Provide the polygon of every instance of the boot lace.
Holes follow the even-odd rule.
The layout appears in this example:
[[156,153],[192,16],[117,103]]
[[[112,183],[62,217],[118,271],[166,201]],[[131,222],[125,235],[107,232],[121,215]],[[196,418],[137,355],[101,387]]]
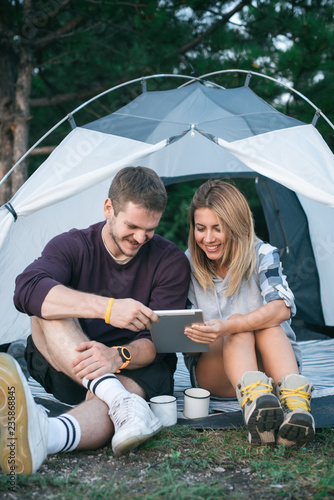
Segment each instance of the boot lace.
[[301,410],[309,412],[311,411],[311,406],[310,404],[311,394],[303,389],[307,388],[307,384],[294,389],[284,388],[280,389],[280,399],[281,403],[285,406],[291,411]]
[[259,381],[244,387],[240,392],[241,392],[241,396],[246,398],[242,401],[241,407],[243,407],[246,403],[247,402],[251,402],[261,395],[269,393],[273,392],[272,391],[272,386],[263,382],[263,381],[259,380]]

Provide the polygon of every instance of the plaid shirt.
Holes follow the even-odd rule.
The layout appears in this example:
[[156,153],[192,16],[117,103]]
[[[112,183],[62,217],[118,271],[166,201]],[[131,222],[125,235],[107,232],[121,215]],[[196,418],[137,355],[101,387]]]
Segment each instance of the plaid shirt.
[[296,308],[294,300],[294,295],[290,289],[283,271],[282,265],[280,261],[278,249],[260,240],[256,244],[256,249],[258,257],[258,270],[259,284],[264,303],[279,299],[283,299],[287,307],[291,308],[291,316],[296,315]]

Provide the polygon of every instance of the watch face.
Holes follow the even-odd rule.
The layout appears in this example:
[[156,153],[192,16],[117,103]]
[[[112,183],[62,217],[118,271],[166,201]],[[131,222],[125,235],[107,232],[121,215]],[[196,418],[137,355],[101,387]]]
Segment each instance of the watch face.
[[131,360],[131,356],[130,352],[127,348],[124,347],[123,346],[122,351],[121,355],[124,360],[124,361],[128,361]]

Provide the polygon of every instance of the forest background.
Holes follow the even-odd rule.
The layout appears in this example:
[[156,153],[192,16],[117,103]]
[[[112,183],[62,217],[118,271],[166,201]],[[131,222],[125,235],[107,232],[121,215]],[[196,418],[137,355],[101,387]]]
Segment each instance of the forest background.
[[[24,153],[52,127],[88,99],[123,82],[154,74],[177,74],[200,75],[216,71],[236,68],[265,74],[297,89],[334,121],[334,0],[241,0],[229,1],[207,0],[0,0],[0,180]],[[16,492],[9,491],[6,476],[0,474],[0,497],[6,499],[47,498],[72,499],[110,499],[159,498],[185,500],[197,498],[274,499],[330,499],[334,494],[333,471],[333,429],[317,429],[315,442],[299,450],[279,448],[249,448],[245,429],[222,429],[200,433],[187,426],[176,426],[170,430],[166,428],[154,439],[147,442],[137,453],[114,460],[109,447],[93,452],[78,452],[50,456],[38,473],[30,477],[17,477]],[[169,205],[158,231],[185,248],[188,229],[186,217],[188,204],[200,180],[168,186]],[[38,146],[0,187],[0,205],[5,204],[72,128],[66,122]],[[267,79],[253,77],[249,87],[277,109],[307,123],[313,121],[314,109],[286,89]],[[115,111],[141,93],[142,89],[140,83],[114,92],[86,107],[75,116],[78,126]],[[252,206],[258,234],[266,238],[253,180],[237,179]],[[227,73],[213,80],[228,89],[245,83],[245,74]],[[148,90],[162,90],[176,87],[176,79],[157,78],[148,81]],[[316,127],[334,151],[334,132],[322,118]]]
[[[224,1],[210,0],[142,0],[117,1],[89,0],[0,0],[0,180],[26,151],[33,144],[61,119],[88,99],[109,88],[127,81],[154,74],[171,74],[200,75],[221,70],[236,68],[265,74],[293,87],[308,98],[333,121],[334,113],[334,2],[330,0],[301,0],[283,1],[261,0]],[[202,180],[169,186],[169,206],[158,231],[185,249],[187,229],[187,207],[194,191]],[[284,87],[274,84],[271,80],[252,78],[251,88],[261,97],[281,111],[308,123],[312,121],[315,110]],[[70,130],[68,122],[45,140],[12,174],[0,187],[0,205],[6,203],[23,183]],[[84,109],[77,124],[83,124],[115,111],[141,93],[142,89],[139,84],[110,94]],[[237,183],[247,196],[255,216],[257,233],[266,239],[266,229],[253,181],[238,179]],[[244,85],[245,74],[229,73],[215,78],[215,82],[229,88]],[[148,90],[162,90],[175,87],[175,79],[156,78],[148,81]],[[334,149],[333,131],[324,120],[319,120],[317,127],[331,148]]]

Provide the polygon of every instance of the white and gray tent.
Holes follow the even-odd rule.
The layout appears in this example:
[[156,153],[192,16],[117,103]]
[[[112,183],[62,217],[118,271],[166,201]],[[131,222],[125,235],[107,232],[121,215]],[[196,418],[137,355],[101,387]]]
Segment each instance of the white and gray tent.
[[[262,202],[272,244],[280,249],[284,268],[296,297],[298,310],[304,320],[315,325],[334,327],[334,156],[313,123],[306,124],[280,113],[254,93],[249,86],[249,77],[241,88],[225,89],[209,82],[206,76],[194,80],[184,76],[189,81],[180,87],[164,91],[146,91],[116,112],[83,126],[76,126],[6,205],[0,207],[0,313],[1,317],[0,344],[9,343],[29,335],[29,318],[15,310],[12,300],[16,277],[41,251],[47,241],[57,234],[73,227],[83,228],[103,218],[102,207],[112,178],[119,169],[127,165],[143,165],[154,169],[167,184],[199,178],[220,177],[256,177],[259,197]],[[73,116],[82,106],[63,118],[73,120]],[[321,111],[316,113],[323,117],[332,125]]]

